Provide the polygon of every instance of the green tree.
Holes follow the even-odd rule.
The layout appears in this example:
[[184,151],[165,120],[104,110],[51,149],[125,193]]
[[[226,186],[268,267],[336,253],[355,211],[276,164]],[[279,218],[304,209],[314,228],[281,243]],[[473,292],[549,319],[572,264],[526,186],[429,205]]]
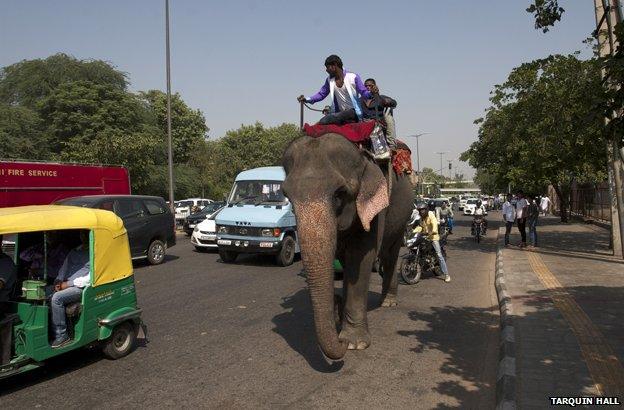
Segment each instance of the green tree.
[[46,132],[51,149],[55,152],[61,152],[67,144],[75,144],[79,142],[86,144],[101,132],[111,130],[128,134],[142,130],[146,123],[153,122],[150,118],[150,113],[141,103],[137,97],[125,91],[109,85],[104,85],[86,81],[76,81],[61,84],[46,97],[37,103],[37,108],[47,128]]
[[202,184],[214,198],[222,198],[229,190],[236,175],[241,171],[257,167],[279,165],[281,161],[281,155],[286,147],[292,140],[301,135],[298,127],[294,124],[283,124],[279,126],[266,128],[259,122],[253,125],[243,126],[236,130],[228,131],[224,137],[216,141],[208,141],[194,153],[191,163],[199,169],[202,176]]
[[558,5],[558,0],[533,0],[533,3],[525,10],[528,12],[534,14],[535,22],[535,28],[540,29],[544,32],[548,32],[550,27],[560,20],[565,10]]
[[[172,132],[173,158],[176,163],[187,163],[193,154],[207,138],[207,133],[209,129],[206,125],[203,113],[199,110],[193,110],[184,102],[177,92],[171,99],[171,114]],[[152,111],[163,139],[167,134],[167,115],[166,94],[157,90],[148,90],[150,91],[140,93],[141,97]],[[165,164],[166,156],[166,152],[163,152],[161,163]]]
[[0,70],[0,102],[32,108],[42,99],[47,97],[61,84],[77,81],[88,81],[96,84],[107,85],[119,90],[125,90],[127,86],[126,74],[117,70],[109,63],[99,60],[79,60],[65,54],[59,53],[44,59],[25,60],[5,67]]
[[570,187],[573,181],[584,183],[604,180],[606,174],[605,131],[602,120],[602,111],[596,109],[604,100],[604,92],[601,86],[600,67],[596,60],[581,61],[574,55],[557,55],[526,63],[514,69],[504,84],[496,86],[490,99],[492,106],[486,110],[486,117],[475,122],[480,125],[478,139],[460,158],[466,160],[497,187],[505,186],[509,183],[526,191],[538,192],[551,183],[561,200],[562,220],[566,222]]
[[43,128],[43,123],[37,113],[27,108],[0,103],[0,157],[10,159],[30,159],[43,160],[50,159],[51,155],[47,142],[42,132]]
[[93,163],[125,166],[129,170],[131,183],[133,192],[137,194],[150,194],[150,188],[154,185],[151,181],[155,155],[160,143],[153,133],[138,131],[129,133],[118,129],[109,128],[96,133],[92,139],[72,139],[65,144],[61,156],[61,160],[83,163]]

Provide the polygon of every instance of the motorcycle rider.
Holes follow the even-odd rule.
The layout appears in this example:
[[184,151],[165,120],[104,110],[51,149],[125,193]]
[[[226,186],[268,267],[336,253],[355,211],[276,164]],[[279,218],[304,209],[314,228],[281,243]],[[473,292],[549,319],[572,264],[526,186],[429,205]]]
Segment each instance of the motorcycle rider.
[[478,200],[476,206],[473,220],[471,230],[471,234],[475,236],[475,230],[477,223],[482,223],[482,230],[481,235],[485,235],[487,231],[487,221],[485,217],[485,211],[481,200]]
[[413,232],[421,232],[431,241],[440,265],[444,278],[443,278],[445,282],[450,282],[450,277],[446,263],[442,252],[442,248],[440,242],[440,236],[438,230],[438,222],[434,213],[435,212],[429,211],[428,204],[423,203],[416,206],[420,216],[420,221],[419,226],[415,228]]
[[446,218],[448,229],[448,234],[452,234],[454,218],[454,214],[451,208],[448,207],[446,202],[444,200],[440,207],[436,207],[435,211],[436,213],[436,217],[440,222],[441,218]]

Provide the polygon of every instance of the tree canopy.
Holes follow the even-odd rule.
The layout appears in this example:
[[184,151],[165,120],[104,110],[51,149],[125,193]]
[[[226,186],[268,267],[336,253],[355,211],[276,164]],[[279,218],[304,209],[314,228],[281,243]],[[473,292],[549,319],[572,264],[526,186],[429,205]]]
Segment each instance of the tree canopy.
[[581,60],[575,55],[556,55],[523,64],[512,71],[505,83],[495,86],[485,117],[475,121],[479,126],[478,140],[460,157],[477,169],[480,180],[493,187],[504,187],[510,183],[516,188],[522,188],[526,191],[540,192],[551,183],[558,192],[560,198],[566,199],[566,191],[573,181],[587,183],[602,181],[606,176],[606,157],[605,142],[607,137],[603,122],[603,106],[605,95],[601,85],[600,64],[595,60]]
[[540,29],[544,32],[548,32],[550,27],[560,20],[565,10],[558,5],[558,0],[534,0],[526,10],[528,13],[533,13],[535,20],[535,28]]
[[[151,90],[134,93],[128,91],[127,75],[108,63],[100,60],[80,60],[64,54],[57,54],[44,59],[26,60],[0,69],[0,156],[4,158],[32,160],[51,160],[122,165],[129,169],[133,192],[168,197],[166,94],[158,90]],[[242,126],[217,140],[208,140],[208,130],[203,113],[188,106],[177,92],[171,100],[173,156],[174,162],[175,198],[205,195],[219,200],[228,192],[235,176],[242,170],[259,166],[278,165],[285,146],[300,133],[295,124],[285,124],[275,127],[265,127],[260,123]]]

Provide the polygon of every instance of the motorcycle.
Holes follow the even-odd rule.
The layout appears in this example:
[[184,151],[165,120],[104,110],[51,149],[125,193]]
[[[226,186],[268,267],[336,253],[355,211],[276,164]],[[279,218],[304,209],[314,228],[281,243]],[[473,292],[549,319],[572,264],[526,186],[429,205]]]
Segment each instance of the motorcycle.
[[[437,275],[441,275],[442,273],[436,253],[432,243],[426,236],[419,232],[417,232],[407,241],[408,253],[402,256],[400,267],[400,273],[404,282],[411,285],[415,284],[420,280],[422,273],[430,271]],[[446,257],[446,252],[444,246],[442,246],[442,252],[444,257]]]
[[484,218],[480,217],[481,218],[475,218],[473,224],[472,230],[472,234],[474,237],[476,242],[480,244],[481,237],[485,235],[486,231]]

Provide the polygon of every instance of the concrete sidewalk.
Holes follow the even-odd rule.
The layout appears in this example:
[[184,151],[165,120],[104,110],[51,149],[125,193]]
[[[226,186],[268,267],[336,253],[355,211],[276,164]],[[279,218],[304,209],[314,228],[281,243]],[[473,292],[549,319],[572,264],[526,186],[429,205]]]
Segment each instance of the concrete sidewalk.
[[505,383],[506,392],[498,392],[515,401],[518,408],[544,408],[550,406],[550,397],[615,396],[624,404],[624,327],[621,322],[624,315],[624,261],[611,257],[608,249],[609,232],[602,228],[586,224],[560,224],[555,217],[541,218],[538,228],[538,248],[527,250],[519,247],[520,237],[515,226],[511,239],[511,246],[505,248],[503,244],[504,229],[499,230],[499,276],[506,289],[505,301],[501,301],[501,311],[506,303],[511,347],[501,350],[510,357],[502,361],[515,376],[512,383]]

